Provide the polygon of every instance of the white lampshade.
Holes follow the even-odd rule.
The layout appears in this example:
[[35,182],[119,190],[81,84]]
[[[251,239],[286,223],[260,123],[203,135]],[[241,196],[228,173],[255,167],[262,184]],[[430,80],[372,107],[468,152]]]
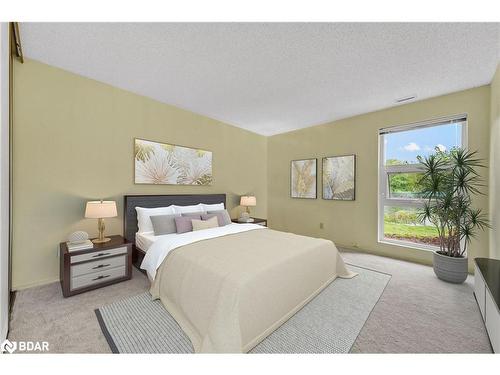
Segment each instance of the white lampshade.
[[242,196],[240,199],[240,205],[243,206],[256,206],[256,197],[254,196]]
[[117,217],[117,212],[116,205],[115,201],[90,201],[86,203],[85,218],[102,218]]

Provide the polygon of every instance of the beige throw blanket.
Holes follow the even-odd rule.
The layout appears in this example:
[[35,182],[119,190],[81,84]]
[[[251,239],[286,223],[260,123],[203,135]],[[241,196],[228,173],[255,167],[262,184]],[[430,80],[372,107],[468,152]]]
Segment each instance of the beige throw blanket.
[[196,352],[247,352],[288,319],[337,277],[350,278],[356,274],[347,270],[334,244],[330,241],[266,229],[249,231],[205,240],[180,247],[170,252],[159,268],[151,289],[154,298],[159,298],[190,339]]

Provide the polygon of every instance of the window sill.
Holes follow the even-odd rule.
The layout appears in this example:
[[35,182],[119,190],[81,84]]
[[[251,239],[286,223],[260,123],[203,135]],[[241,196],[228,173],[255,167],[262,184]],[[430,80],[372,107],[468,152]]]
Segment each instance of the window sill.
[[378,240],[378,243],[395,246],[403,247],[416,250],[421,250],[435,252],[433,251],[439,250],[439,247],[430,245],[420,244],[415,243],[407,241],[393,240],[384,238]]

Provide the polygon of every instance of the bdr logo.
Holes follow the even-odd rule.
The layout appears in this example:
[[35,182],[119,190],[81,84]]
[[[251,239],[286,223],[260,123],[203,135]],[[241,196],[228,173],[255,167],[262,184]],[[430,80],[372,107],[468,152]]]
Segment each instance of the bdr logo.
[[10,342],[9,340],[5,340],[0,346],[0,351],[1,353],[8,352],[12,354],[16,349],[17,347],[17,343],[15,342]]
[[14,341],[6,340],[0,345],[0,352],[3,353],[7,352],[12,354],[16,351],[21,352],[49,352],[49,342],[18,341]]

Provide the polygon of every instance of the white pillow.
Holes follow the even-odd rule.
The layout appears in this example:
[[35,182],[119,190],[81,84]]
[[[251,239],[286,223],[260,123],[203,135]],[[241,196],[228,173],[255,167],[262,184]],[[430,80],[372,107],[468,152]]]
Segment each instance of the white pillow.
[[150,216],[176,214],[172,205],[167,207],[149,208],[136,207],[137,216],[138,224],[138,233],[141,233],[154,231]]
[[225,209],[224,204],[225,203],[219,203],[217,204],[202,204],[204,208],[204,211],[218,211],[223,210]]
[[173,205],[174,213],[180,213],[178,214],[188,213],[205,212],[205,211],[202,204],[201,203],[196,205],[181,206]]

